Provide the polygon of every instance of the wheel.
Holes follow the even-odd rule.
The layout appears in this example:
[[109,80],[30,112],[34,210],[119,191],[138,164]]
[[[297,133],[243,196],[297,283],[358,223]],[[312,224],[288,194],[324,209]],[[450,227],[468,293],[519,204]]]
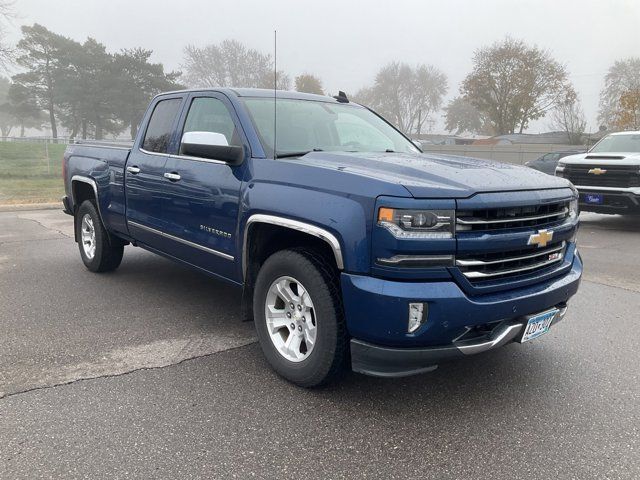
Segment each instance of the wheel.
[[336,269],[320,255],[310,251],[300,250],[284,250],[274,254],[265,261],[258,274],[254,290],[254,319],[259,342],[267,360],[278,374],[299,386],[312,387],[327,383],[343,370],[347,353],[347,339]]
[[82,260],[85,266],[92,272],[105,272],[115,270],[120,264],[123,256],[124,246],[120,241],[110,238],[109,233],[105,229],[102,223],[95,204],[90,200],[86,200],[81,205],[76,214],[76,235]]

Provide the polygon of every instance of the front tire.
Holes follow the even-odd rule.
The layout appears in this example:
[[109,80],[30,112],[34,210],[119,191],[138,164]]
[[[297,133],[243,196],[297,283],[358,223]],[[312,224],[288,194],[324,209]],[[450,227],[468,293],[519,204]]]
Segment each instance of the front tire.
[[307,250],[284,250],[274,254],[265,261],[258,274],[254,290],[254,319],[258,338],[266,359],[278,374],[301,387],[315,387],[331,381],[342,371],[347,355],[347,340],[336,268],[320,255]]
[[122,242],[116,239],[111,238],[103,225],[95,205],[92,201],[86,200],[81,205],[77,212],[75,221],[76,235],[82,260],[87,269],[93,272],[105,272],[114,270],[120,265],[123,256],[124,246]]

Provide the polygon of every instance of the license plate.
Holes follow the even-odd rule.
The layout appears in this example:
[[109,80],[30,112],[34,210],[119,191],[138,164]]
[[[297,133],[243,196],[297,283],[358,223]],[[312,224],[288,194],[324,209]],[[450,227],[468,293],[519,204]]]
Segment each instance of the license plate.
[[548,332],[553,321],[560,309],[555,308],[544,312],[528,317],[528,321],[521,339],[520,342],[523,343],[534,339]]
[[604,202],[604,198],[603,194],[584,194],[583,197],[585,203],[589,204],[602,205]]

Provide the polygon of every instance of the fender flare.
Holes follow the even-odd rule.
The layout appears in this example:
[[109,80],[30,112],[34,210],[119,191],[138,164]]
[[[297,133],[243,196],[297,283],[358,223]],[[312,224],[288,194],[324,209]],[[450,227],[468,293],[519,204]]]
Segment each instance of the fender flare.
[[247,267],[247,249],[249,228],[252,224],[259,223],[265,223],[295,230],[308,234],[321,239],[329,245],[333,252],[338,270],[344,270],[344,260],[340,243],[336,236],[325,229],[314,225],[284,217],[264,214],[252,214],[245,223],[242,253],[242,274],[244,279],[246,277]]

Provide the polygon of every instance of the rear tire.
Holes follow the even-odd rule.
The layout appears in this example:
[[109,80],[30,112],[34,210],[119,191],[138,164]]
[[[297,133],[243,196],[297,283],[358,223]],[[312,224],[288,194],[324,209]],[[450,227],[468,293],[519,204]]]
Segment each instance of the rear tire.
[[92,201],[86,200],[81,205],[76,214],[75,228],[81,257],[86,268],[93,272],[106,272],[114,270],[119,266],[122,260],[124,248],[124,244],[119,240],[111,237],[104,227],[95,205]]
[[303,387],[315,387],[329,382],[342,372],[348,355],[346,330],[336,268],[322,256],[309,250],[284,250],[274,254],[266,260],[259,271],[255,285],[253,305],[255,326],[262,350],[267,360],[277,373],[291,382]]

